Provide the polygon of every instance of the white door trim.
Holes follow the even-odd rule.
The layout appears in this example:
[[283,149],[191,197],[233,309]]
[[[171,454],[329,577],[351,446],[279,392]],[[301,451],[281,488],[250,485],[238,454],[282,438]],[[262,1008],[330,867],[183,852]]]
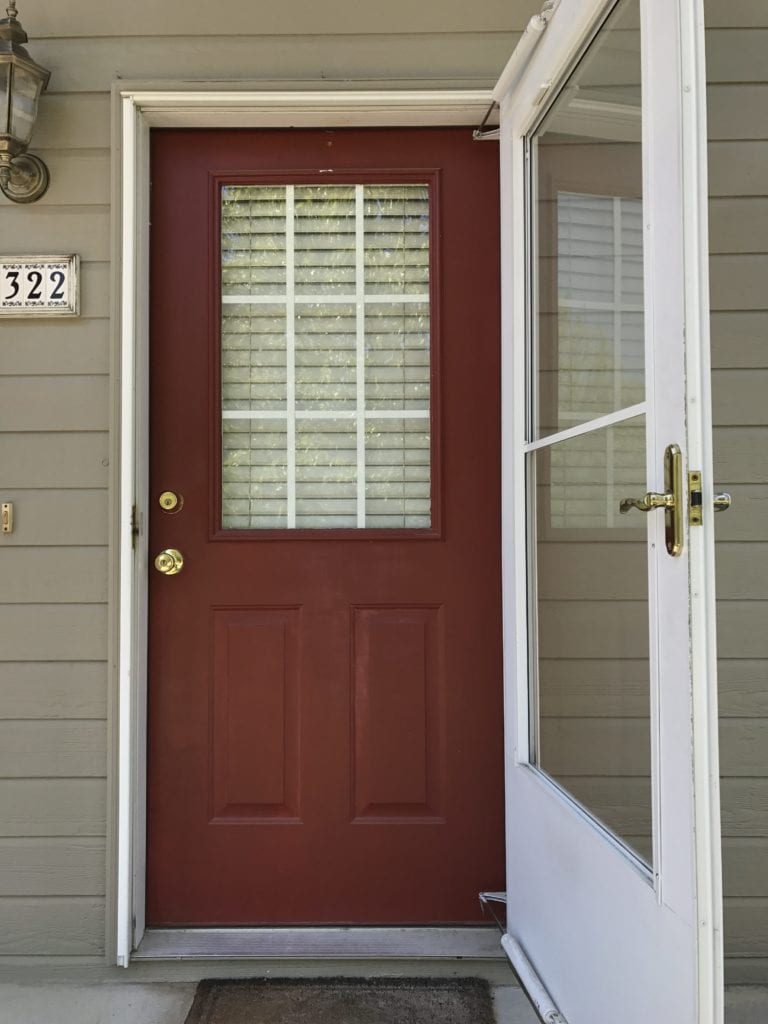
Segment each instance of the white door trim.
[[[117,690],[116,808],[111,816],[116,836],[116,860],[113,878],[115,961],[126,968],[143,935],[146,861],[145,845],[147,586],[148,436],[149,144],[152,127],[183,127],[188,128],[432,126],[466,125],[469,131],[481,122],[492,100],[491,90],[359,91],[267,92],[254,89],[197,91],[117,82],[113,89],[114,126],[113,165],[116,174],[117,220],[113,251],[118,299],[119,403],[114,426],[119,448],[117,533],[113,540],[117,563]],[[303,953],[298,943],[292,956],[316,956],[310,942]],[[436,940],[432,956],[453,956],[442,947]],[[419,955],[430,956],[428,938]]]

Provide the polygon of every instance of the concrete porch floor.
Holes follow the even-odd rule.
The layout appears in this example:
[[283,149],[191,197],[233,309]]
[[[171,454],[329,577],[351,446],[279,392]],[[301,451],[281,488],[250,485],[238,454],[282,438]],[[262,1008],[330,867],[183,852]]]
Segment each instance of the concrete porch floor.
[[[0,1024],[129,1024],[182,1024],[193,999],[196,983],[159,983],[90,984],[0,984]],[[768,987],[740,986],[729,988],[727,994],[726,1024],[764,1024],[768,1019]],[[520,989],[512,985],[492,985],[497,1024],[537,1024],[538,1020]]]

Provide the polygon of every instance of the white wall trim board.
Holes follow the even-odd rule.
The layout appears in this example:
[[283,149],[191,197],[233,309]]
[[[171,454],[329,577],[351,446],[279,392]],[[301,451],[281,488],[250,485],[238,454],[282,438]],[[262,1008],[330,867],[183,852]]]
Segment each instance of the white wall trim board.
[[[117,778],[115,920],[108,923],[108,931],[115,939],[115,963],[127,968],[144,932],[145,867],[146,655],[147,607],[148,407],[149,134],[152,127],[218,128],[431,126],[476,125],[491,103],[491,90],[351,91],[274,91],[186,88],[176,85],[165,88],[139,83],[116,82],[113,87],[114,122],[121,126],[112,154],[119,177],[120,226],[114,241],[115,263],[120,266],[119,327],[120,404],[114,425],[119,441],[119,524],[112,543],[119,554],[119,610],[117,614],[118,746],[115,770]],[[301,929],[282,929],[286,942],[294,938],[291,956],[315,956],[313,944],[301,945]],[[390,956],[426,956],[404,939],[399,953],[394,945]],[[154,940],[148,938],[139,956],[150,958]],[[423,948],[443,949],[436,934]],[[469,955],[448,951],[435,954],[441,958]]]

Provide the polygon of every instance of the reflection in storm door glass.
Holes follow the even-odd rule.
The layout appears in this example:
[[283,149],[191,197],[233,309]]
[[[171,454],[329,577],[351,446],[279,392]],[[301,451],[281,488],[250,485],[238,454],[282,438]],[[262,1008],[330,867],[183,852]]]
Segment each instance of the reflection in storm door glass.
[[225,185],[221,196],[222,408],[222,526],[226,529],[362,528],[428,528],[431,524],[429,262],[429,188],[420,184],[344,185]]
[[533,761],[646,862],[652,859],[648,574],[645,520],[618,513],[621,498],[646,492],[641,114],[638,0],[626,0],[614,10],[530,139],[535,276],[528,456],[529,487],[535,503],[530,540],[538,618],[532,637],[532,731]]

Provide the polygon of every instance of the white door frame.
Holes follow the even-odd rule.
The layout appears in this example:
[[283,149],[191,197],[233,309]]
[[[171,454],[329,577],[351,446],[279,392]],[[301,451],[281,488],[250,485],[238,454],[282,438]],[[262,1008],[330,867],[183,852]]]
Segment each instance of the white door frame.
[[[117,569],[116,659],[118,676],[116,708],[116,808],[111,816],[116,837],[116,861],[113,878],[115,960],[127,968],[143,935],[146,867],[146,752],[148,516],[149,174],[150,128],[206,128],[467,126],[468,132],[482,120],[493,100],[490,90],[363,91],[269,92],[245,89],[238,91],[186,91],[181,88],[116,82],[113,89],[114,132],[113,163],[116,175],[117,219],[113,252],[118,300],[119,390],[115,424],[119,459],[116,533],[113,540]],[[380,929],[286,929],[238,929],[238,944],[226,930],[218,929],[220,956],[319,957],[502,957],[496,936],[486,929]],[[139,958],[211,957],[215,937],[181,931],[161,934]]]

